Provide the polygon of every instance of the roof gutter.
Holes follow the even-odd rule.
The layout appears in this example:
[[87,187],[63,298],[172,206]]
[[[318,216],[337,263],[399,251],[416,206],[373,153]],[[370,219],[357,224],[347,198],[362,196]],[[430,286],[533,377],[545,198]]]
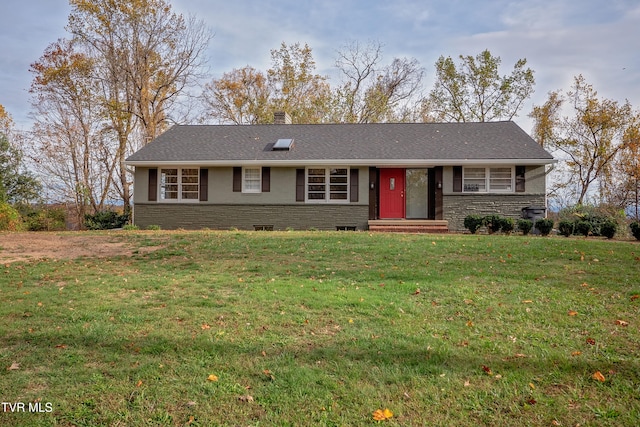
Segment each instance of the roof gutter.
[[557,159],[544,159],[419,159],[343,159],[281,160],[201,160],[197,161],[191,160],[161,161],[124,161],[127,166],[147,167],[170,166],[227,167],[242,166],[296,167],[301,166],[365,166],[388,167],[423,167],[446,166],[489,165],[542,165],[557,163]]

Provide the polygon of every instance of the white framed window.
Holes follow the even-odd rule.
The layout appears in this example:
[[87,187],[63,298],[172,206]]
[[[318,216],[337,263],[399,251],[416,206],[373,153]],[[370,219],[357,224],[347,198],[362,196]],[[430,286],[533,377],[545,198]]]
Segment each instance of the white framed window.
[[515,185],[514,180],[514,167],[508,166],[504,167],[463,167],[463,192],[495,192],[497,193],[514,192]]
[[161,168],[159,171],[159,200],[165,202],[199,202],[199,177],[200,173],[199,168]]
[[345,203],[349,201],[349,168],[328,167],[326,168],[318,167],[320,168],[308,168],[306,176],[306,200],[309,202],[318,202]]
[[247,167],[243,168],[242,189],[242,193],[257,193],[261,192],[261,175],[262,175],[260,167],[252,168]]

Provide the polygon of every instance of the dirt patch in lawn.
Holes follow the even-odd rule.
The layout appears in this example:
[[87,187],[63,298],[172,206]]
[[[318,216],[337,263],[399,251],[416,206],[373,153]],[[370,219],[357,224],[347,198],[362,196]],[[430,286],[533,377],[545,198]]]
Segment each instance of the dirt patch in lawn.
[[[73,259],[81,257],[96,257],[131,256],[134,250],[140,252],[138,248],[133,247],[117,235],[101,235],[86,233],[50,233],[46,232],[28,233],[4,233],[0,234],[0,265],[20,261],[25,261],[43,259]],[[154,250],[158,248],[147,247],[146,250]]]

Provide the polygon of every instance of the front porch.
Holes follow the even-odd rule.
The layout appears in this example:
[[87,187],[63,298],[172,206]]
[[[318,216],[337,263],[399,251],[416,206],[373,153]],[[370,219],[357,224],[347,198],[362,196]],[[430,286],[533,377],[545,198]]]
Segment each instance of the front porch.
[[369,220],[368,223],[369,231],[386,232],[419,233],[449,233],[448,221],[444,220],[425,220],[403,219],[377,219],[375,220]]

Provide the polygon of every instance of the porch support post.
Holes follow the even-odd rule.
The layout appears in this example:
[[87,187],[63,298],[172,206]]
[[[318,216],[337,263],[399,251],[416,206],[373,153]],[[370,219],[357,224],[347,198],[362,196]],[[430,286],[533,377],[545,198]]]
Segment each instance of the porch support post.
[[369,170],[369,219],[373,220],[377,219],[378,215],[378,188],[379,184],[378,173],[378,169],[375,167],[370,167]]
[[435,182],[435,220],[444,220],[443,197],[443,189],[444,185],[443,180],[443,166],[437,166],[434,168]]

